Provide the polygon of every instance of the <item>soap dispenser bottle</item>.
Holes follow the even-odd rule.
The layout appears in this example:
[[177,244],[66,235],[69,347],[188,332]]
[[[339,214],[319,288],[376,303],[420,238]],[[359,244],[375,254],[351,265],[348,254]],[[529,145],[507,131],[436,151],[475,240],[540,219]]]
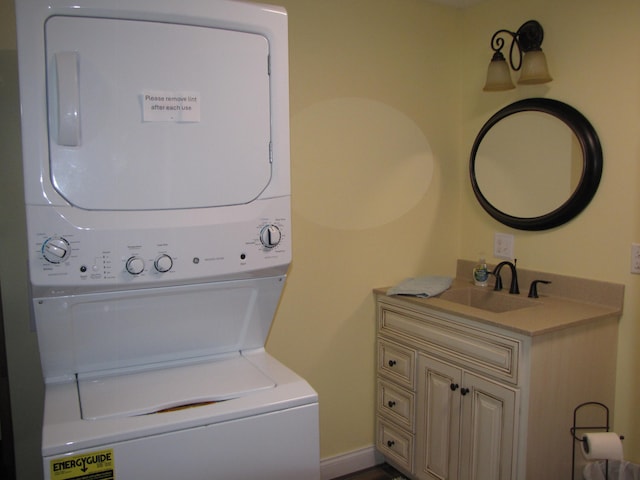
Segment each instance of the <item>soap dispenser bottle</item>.
[[488,279],[489,275],[486,262],[484,258],[480,258],[478,264],[474,267],[473,272],[473,278],[475,286],[488,286]]

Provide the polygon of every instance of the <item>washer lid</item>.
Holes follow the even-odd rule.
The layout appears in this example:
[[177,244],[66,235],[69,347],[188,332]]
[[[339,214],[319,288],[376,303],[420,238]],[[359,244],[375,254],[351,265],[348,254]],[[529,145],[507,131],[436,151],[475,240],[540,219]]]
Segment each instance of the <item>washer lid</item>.
[[47,382],[68,380],[78,374],[140,370],[149,365],[172,364],[193,359],[219,358],[223,355],[236,355],[240,352],[263,348],[282,292],[284,276],[191,285],[174,286],[34,299],[33,304],[43,375]]
[[263,35],[210,27],[121,19],[54,16],[46,21],[47,92],[49,115],[49,179],[59,194],[72,205],[87,210],[154,210],[211,207],[249,203],[260,195],[271,180],[269,42]]
[[257,391],[273,388],[276,384],[241,355],[230,358],[204,363],[125,374],[106,376],[78,375],[78,387],[82,416],[86,420],[94,420],[106,418],[154,414],[176,409],[229,400],[247,395]]

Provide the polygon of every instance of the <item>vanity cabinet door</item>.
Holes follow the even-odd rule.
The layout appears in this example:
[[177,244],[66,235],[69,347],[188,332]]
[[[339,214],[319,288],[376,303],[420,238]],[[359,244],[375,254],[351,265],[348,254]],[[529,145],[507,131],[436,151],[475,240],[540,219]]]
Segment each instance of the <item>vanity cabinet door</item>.
[[418,478],[428,480],[453,480],[458,479],[459,453],[460,415],[461,402],[460,387],[462,380],[462,369],[440,361],[420,353],[418,359],[417,420],[418,442],[416,458],[418,463],[416,468]]
[[465,479],[500,480],[515,479],[515,455],[517,451],[517,415],[519,408],[519,390],[466,372],[463,381],[466,394],[462,402],[460,468],[460,478]]

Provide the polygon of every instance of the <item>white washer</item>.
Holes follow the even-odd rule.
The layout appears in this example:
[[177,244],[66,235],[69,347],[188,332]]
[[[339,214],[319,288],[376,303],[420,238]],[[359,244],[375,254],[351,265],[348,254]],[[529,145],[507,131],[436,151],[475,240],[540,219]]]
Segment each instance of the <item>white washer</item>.
[[265,352],[262,348],[285,278],[280,276],[234,281],[39,298],[34,299],[35,318],[46,385],[42,444],[45,478],[113,478],[130,479],[184,478],[188,479],[319,478],[318,409],[317,396],[308,383]]
[[33,310],[45,383],[45,399],[42,450],[45,479],[129,479],[319,479],[318,398],[307,382],[265,352],[264,346],[282,291],[291,257],[289,161],[287,16],[283,8],[225,0],[101,0],[28,0],[16,2],[26,204]]

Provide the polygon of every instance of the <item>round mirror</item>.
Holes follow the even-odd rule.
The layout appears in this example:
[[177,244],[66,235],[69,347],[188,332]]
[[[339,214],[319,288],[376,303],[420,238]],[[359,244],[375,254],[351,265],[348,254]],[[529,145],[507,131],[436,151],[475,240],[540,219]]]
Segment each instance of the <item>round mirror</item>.
[[473,145],[470,160],[470,172],[472,188],[480,204],[493,218],[510,227],[525,230],[545,230],[564,224],[580,213],[592,199],[598,187],[602,171],[602,149],[596,132],[587,119],[573,107],[555,100],[540,98],[530,98],[513,103],[494,114],[481,129]]

